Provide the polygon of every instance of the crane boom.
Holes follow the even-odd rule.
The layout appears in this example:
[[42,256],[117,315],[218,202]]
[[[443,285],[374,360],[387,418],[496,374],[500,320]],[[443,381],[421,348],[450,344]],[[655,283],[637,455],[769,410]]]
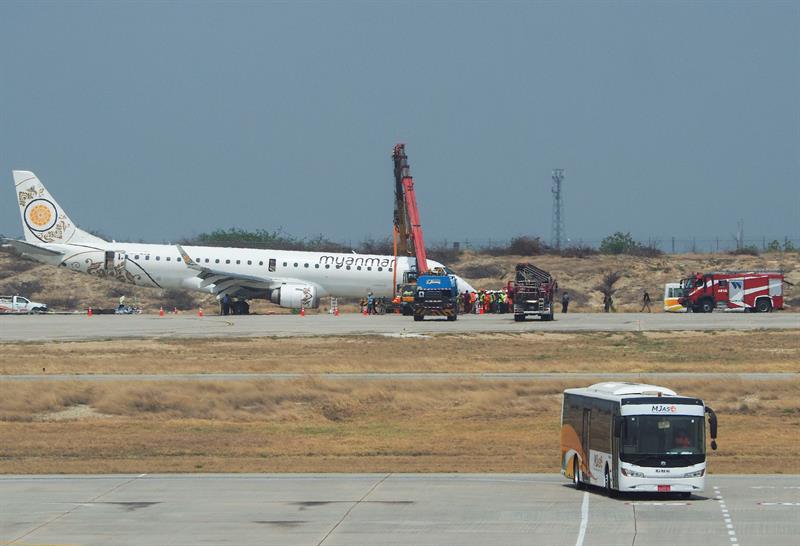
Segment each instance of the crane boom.
[[[405,152],[404,144],[397,144],[394,149],[393,158],[395,166],[396,192],[396,204],[395,225],[399,232],[401,241],[405,241],[399,248],[408,247],[408,240],[410,236],[416,258],[418,275],[428,272],[426,253],[413,181]],[[397,204],[397,185],[399,181],[403,192],[402,207]],[[400,208],[405,209],[403,214],[397,214]]]
[[394,219],[395,239],[397,247],[395,253],[408,256],[412,255],[411,234],[408,225],[403,183],[403,175],[408,169],[407,157],[405,153],[403,144],[397,144],[394,148],[393,153],[395,188],[395,200]]

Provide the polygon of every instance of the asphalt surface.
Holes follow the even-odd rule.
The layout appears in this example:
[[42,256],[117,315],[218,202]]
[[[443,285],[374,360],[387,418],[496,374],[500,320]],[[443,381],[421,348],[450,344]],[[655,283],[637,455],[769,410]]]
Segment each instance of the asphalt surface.
[[542,322],[535,319],[519,323],[513,321],[513,315],[462,315],[456,322],[433,319],[415,323],[412,318],[398,315],[366,316],[358,314],[326,315],[212,316],[199,317],[192,314],[169,315],[162,317],[155,315],[60,315],[0,316],[0,342],[169,337],[167,338],[291,336],[336,335],[382,335],[410,337],[440,333],[467,334],[496,332],[561,331],[647,331],[790,329],[800,328],[800,313],[775,312],[766,314],[744,313],[678,314],[662,313],[590,313],[558,314],[553,322]]
[[579,492],[558,475],[449,475],[432,474],[294,475],[138,475],[68,476],[0,476],[0,545],[169,545],[174,546],[207,544],[304,546],[415,545],[443,546],[498,545],[692,545],[716,546],[742,544],[779,546],[796,544],[800,531],[800,476],[708,476],[707,491],[688,500],[656,497],[609,499],[597,491]]

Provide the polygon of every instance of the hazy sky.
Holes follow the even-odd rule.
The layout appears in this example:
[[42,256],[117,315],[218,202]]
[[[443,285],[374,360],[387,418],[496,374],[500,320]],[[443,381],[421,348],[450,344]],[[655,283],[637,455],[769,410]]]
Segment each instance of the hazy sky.
[[339,241],[388,236],[391,228],[393,179],[390,155],[395,142],[406,142],[427,240],[482,240],[528,234],[551,236],[551,169],[564,167],[567,235],[592,241],[619,229],[640,238],[731,236],[741,218],[748,236],[800,237],[800,2],[524,2],[379,2],[235,3],[0,3],[0,181],[0,234],[22,235],[10,170],[34,170],[78,225],[121,239],[163,241],[223,227],[279,229],[298,236],[322,234]]

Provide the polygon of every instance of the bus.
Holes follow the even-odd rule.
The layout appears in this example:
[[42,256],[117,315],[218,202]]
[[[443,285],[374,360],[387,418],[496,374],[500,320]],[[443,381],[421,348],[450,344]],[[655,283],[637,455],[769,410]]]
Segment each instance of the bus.
[[678,300],[684,296],[684,291],[680,283],[665,283],[663,306],[665,312],[687,312],[687,308],[682,305]]
[[580,489],[590,485],[603,487],[611,497],[618,492],[676,493],[686,498],[704,490],[706,467],[706,444],[705,415],[708,415],[712,451],[716,449],[717,417],[713,410],[697,398],[680,396],[670,389],[653,385],[606,381],[583,388],[564,390],[561,424],[561,473]]

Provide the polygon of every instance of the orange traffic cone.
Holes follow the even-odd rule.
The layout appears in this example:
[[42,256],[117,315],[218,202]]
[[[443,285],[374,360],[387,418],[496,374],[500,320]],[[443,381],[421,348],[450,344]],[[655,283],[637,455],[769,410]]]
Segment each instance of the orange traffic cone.
[[159,316],[162,317],[163,317],[165,313],[164,314],[163,306],[161,306],[159,312]]
[[479,309],[479,314],[484,314],[484,308],[482,305]]
[[304,306],[301,306],[300,311],[300,316],[303,317],[305,316],[305,311]]
[[92,317],[93,316],[93,312],[91,306],[88,307],[87,315],[88,317]]
[[337,306],[335,310],[334,315],[338,317],[340,314],[338,306]]
[[203,311],[202,307],[199,307],[198,313],[198,317],[203,317]]

